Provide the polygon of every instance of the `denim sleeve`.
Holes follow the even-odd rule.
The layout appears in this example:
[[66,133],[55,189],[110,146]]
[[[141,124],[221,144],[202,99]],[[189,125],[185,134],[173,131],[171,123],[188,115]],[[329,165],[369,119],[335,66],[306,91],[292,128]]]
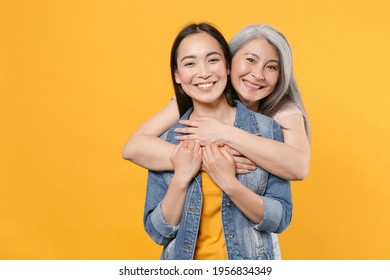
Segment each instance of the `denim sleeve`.
[[[269,174],[269,176],[265,192],[262,197],[264,202],[264,216],[262,220],[259,224],[253,224],[252,226],[257,230],[277,233],[281,233],[287,228],[291,221],[292,217],[292,199],[290,182],[272,174]],[[280,126],[274,121],[274,139],[278,141],[283,141],[283,135]]]
[[148,178],[146,198],[144,210],[144,226],[145,230],[152,239],[154,241],[160,245],[166,245],[176,236],[179,225],[173,226],[167,223],[163,215],[161,208],[161,203],[167,191],[168,187],[163,177],[163,172],[148,171]]

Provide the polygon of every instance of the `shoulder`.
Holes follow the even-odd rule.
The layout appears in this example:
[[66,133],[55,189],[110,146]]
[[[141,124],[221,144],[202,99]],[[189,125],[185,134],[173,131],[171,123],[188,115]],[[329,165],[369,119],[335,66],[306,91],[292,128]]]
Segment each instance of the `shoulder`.
[[288,116],[294,115],[296,114],[304,116],[301,110],[291,101],[286,101],[275,114],[273,117],[279,124],[281,120]]
[[292,102],[287,102],[289,103],[283,105],[281,109],[275,114],[274,118],[281,127],[283,131],[283,135],[286,142],[290,144],[295,143],[306,143],[308,139],[306,130],[305,126],[305,122],[304,115],[300,109]]

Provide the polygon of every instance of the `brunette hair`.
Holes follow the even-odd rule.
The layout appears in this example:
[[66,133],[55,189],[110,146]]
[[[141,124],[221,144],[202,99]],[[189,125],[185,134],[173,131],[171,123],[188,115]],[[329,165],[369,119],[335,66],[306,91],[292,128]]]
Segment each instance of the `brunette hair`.
[[[180,116],[182,116],[189,108],[193,107],[193,103],[191,98],[185,92],[180,84],[176,83],[175,78],[175,72],[177,69],[177,63],[178,49],[183,39],[190,35],[200,33],[206,33],[215,39],[219,44],[223,52],[228,68],[230,69],[231,55],[230,49],[228,43],[220,32],[214,27],[208,23],[200,23],[198,24],[192,23],[183,28],[176,37],[174,41],[171,49],[170,64],[171,72],[171,76],[175,93],[176,99],[178,105]],[[228,76],[228,81],[224,93],[229,104],[234,107],[232,87]]]

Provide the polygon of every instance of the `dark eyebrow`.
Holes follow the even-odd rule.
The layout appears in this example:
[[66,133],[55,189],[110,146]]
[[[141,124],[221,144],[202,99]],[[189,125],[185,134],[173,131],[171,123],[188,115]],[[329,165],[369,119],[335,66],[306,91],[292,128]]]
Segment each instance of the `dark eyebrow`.
[[[216,51],[212,52],[211,52],[206,55],[206,57],[212,56],[213,55],[217,55],[222,56],[222,54]],[[187,56],[183,57],[180,61],[181,62],[186,59],[196,58],[196,56],[192,55]]]
[[222,56],[222,54],[216,51],[212,52],[211,52],[207,54],[207,57],[213,55],[217,55]]
[[[253,53],[245,53],[245,55],[250,55],[254,56],[258,59],[260,59],[260,58],[257,54]],[[279,65],[279,60],[272,60],[274,59],[267,61],[267,63],[272,62],[278,63]]]
[[181,62],[186,59],[196,58],[194,57],[196,56],[187,56],[183,57],[180,61]]

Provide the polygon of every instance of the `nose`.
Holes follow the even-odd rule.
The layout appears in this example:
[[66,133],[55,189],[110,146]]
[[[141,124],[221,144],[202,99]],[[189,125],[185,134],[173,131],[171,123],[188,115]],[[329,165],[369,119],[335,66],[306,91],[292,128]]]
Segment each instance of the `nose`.
[[201,63],[199,67],[199,78],[206,79],[210,77],[211,76],[211,72],[207,64],[205,64]]
[[262,66],[260,65],[258,65],[258,66],[254,68],[251,74],[255,79],[259,80],[263,80],[265,79],[264,74],[264,70]]

